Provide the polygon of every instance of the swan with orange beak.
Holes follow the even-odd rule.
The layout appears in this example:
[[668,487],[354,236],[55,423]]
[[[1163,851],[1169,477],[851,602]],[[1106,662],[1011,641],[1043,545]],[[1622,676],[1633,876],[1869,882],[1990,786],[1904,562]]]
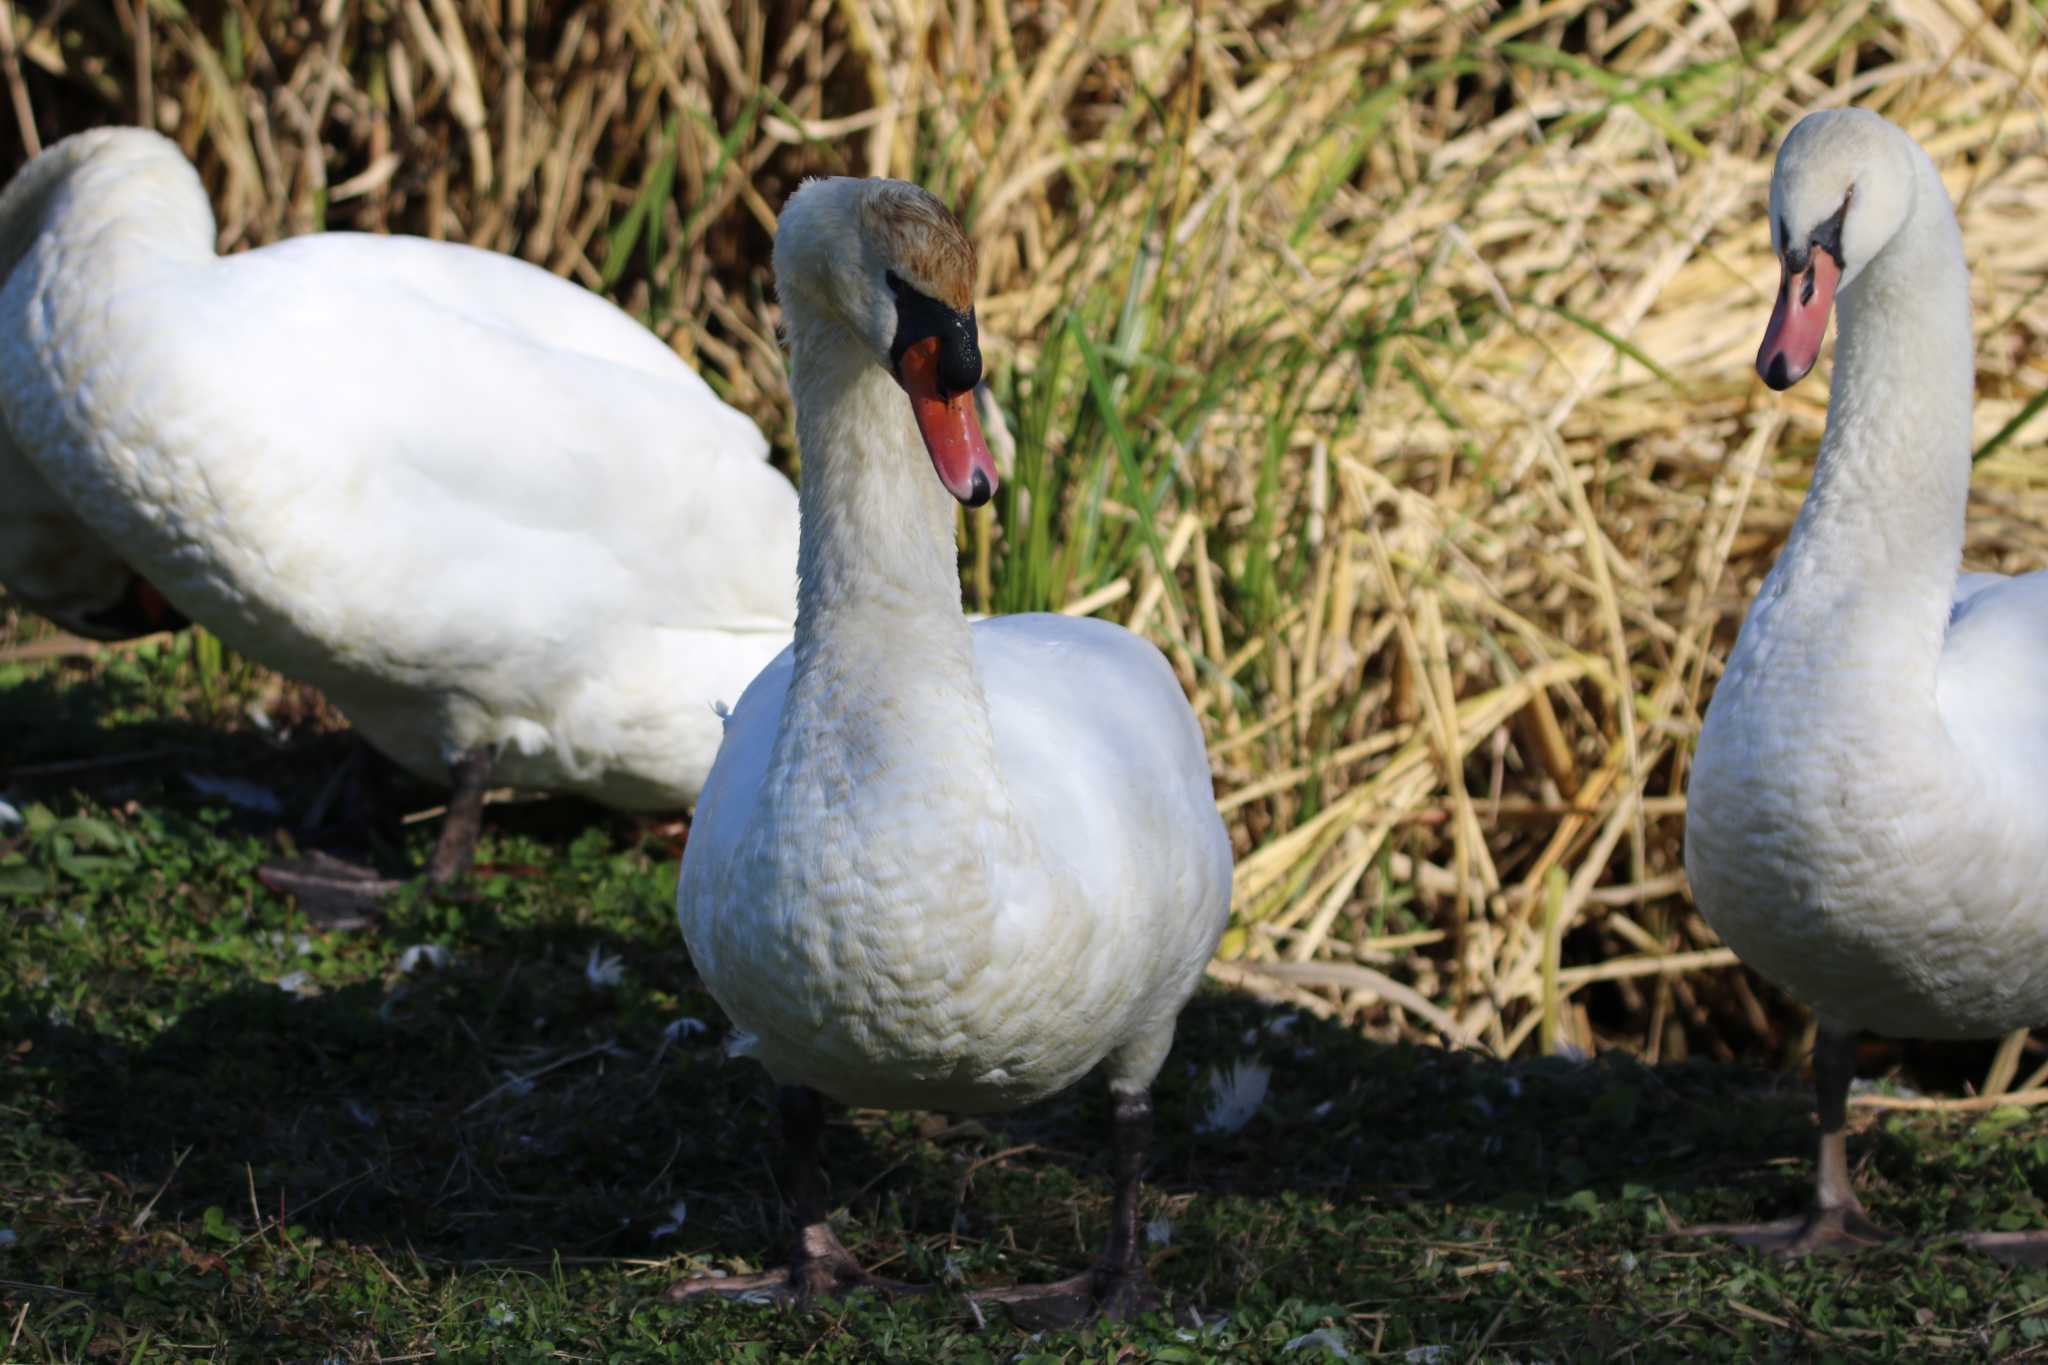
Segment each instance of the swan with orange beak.
[[[1805,500],[1741,627],[1703,720],[1686,797],[1685,865],[1698,912],[1749,967],[1812,1009],[1818,1028],[1813,1055],[1818,1141],[1810,1206],[1789,1218],[1691,1227],[1787,1255],[1856,1250],[1891,1236],[1862,1206],[1846,1139],[1859,1034],[1940,1039],[1993,1038],[2048,1018],[2048,804],[2040,799],[2048,752],[2048,575],[1961,572],[1969,496],[1976,356],[1969,269],[1952,202],[1937,166],[1906,132],[1870,110],[1834,109],[1809,114],[1787,135],[1772,176],[1770,233],[1785,274],[1757,367],[1773,389],[1795,383],[1812,365],[1833,307],[1838,317],[1826,421]],[[1965,1244],[2017,1262],[2048,1264],[2048,1230],[2004,1226],[1961,1235]],[[1934,1220],[1944,1239],[1958,1231],[1948,1215]]]
[[1111,1092],[1112,1213],[1096,1264],[1062,1281],[978,1288],[972,1301],[1034,1324],[1132,1312],[1157,1300],[1145,1273],[1139,1189],[1151,1122],[1150,1086],[1167,1056],[1176,1022],[1224,928],[1231,887],[1231,846],[1216,809],[1201,729],[1171,668],[1152,644],[1107,621],[1027,613],[970,623],[962,613],[955,531],[958,504],[985,504],[998,480],[973,399],[981,367],[972,300],[974,247],[956,218],[924,189],[894,180],[809,181],[783,208],[774,253],[802,460],[796,640],[740,697],[695,817],[679,883],[678,915],[695,970],[736,1025],[732,1052],[758,1059],[778,1083],[791,1237],[787,1267],[762,1274],[699,1277],[673,1286],[679,1298],[711,1293],[803,1302],[825,1294],[911,1289],[870,1274],[834,1234],[819,1155],[826,1103],[981,1113],[1029,1105],[1099,1071]]

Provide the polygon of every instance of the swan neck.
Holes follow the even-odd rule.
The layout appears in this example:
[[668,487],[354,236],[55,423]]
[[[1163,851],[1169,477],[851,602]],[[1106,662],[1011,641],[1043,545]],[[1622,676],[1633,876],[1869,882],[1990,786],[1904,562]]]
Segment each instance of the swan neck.
[[1872,576],[1923,575],[1938,590],[1944,615],[1961,553],[1970,464],[1974,369],[1968,270],[1952,206],[1932,164],[1922,155],[1904,224],[1841,294],[1837,302],[1838,331],[1828,417],[1800,530],[1824,540],[1850,571]]
[[954,536],[955,505],[935,476],[914,425],[907,396],[846,329],[812,323],[798,316],[791,325],[792,379],[800,454],[799,636],[836,631],[840,619],[849,615],[882,618],[965,639]]
[[120,248],[140,249],[148,254],[198,260],[213,255],[215,223],[202,183],[174,144],[158,135],[131,129],[104,129],[72,136],[46,150],[17,172],[0,195],[0,284],[41,241],[60,251],[73,241],[94,254],[98,287],[105,289],[107,264],[121,260]]
[[903,392],[848,329],[789,306],[792,381],[802,462],[795,663],[784,727],[805,729],[808,749],[850,743],[898,768],[938,760],[956,777],[981,771],[977,782],[994,797],[996,788],[993,739],[967,621],[962,613],[955,543],[955,504],[934,475]]
[[[1827,421],[1809,491],[1783,552],[1752,612],[1757,624],[1776,615],[1803,621],[1798,632],[1836,677],[1868,675],[1931,704],[1961,556],[1970,463],[1974,362],[1967,267],[1952,208],[1934,168],[1923,156],[1905,222],[1837,298],[1838,331]],[[1745,629],[1753,649],[1765,631]]]

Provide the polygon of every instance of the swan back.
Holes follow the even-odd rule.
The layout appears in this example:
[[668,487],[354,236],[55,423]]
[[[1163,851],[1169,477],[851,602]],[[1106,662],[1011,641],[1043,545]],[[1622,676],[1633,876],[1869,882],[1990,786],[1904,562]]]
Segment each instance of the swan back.
[[252,658],[321,686],[379,748],[426,777],[472,747],[502,749],[507,781],[574,790],[632,808],[684,805],[700,786],[718,735],[711,703],[731,696],[788,638],[794,614],[795,491],[763,461],[765,441],[662,344],[611,305],[526,263],[452,244],[338,233],[302,238],[223,259],[192,248],[190,223],[153,235],[165,199],[181,187],[207,215],[195,175],[168,141],[131,131],[66,154],[64,180],[38,179],[43,228],[0,291],[0,407],[17,442],[64,504],[180,607]]

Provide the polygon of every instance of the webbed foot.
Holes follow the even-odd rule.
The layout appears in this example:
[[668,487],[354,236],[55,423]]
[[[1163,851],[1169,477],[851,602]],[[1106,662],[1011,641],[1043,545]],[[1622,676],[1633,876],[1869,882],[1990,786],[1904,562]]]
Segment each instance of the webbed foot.
[[1787,1258],[1851,1253],[1896,1240],[1896,1235],[1870,1221],[1859,1208],[1815,1209],[1804,1215],[1766,1222],[1705,1224],[1689,1226],[1682,1231],[1685,1236],[1726,1236],[1741,1245],[1757,1248]]
[[1099,1265],[1085,1272],[1050,1284],[1007,1286],[973,1292],[967,1298],[978,1308],[1001,1308],[1021,1327],[1031,1331],[1069,1328],[1097,1318],[1122,1321],[1159,1307],[1163,1299],[1141,1271],[1119,1272]]
[[844,1298],[856,1293],[874,1293],[891,1298],[925,1292],[930,1288],[876,1276],[862,1268],[824,1223],[806,1226],[796,1240],[787,1268],[739,1276],[696,1276],[675,1282],[667,1292],[671,1299],[682,1300],[710,1294],[751,1303],[804,1307],[822,1298]]
[[383,904],[404,884],[403,880],[381,876],[373,867],[316,851],[304,857],[265,864],[257,869],[256,877],[263,886],[276,893],[293,897],[310,923],[325,930],[354,930],[369,926],[381,916]]

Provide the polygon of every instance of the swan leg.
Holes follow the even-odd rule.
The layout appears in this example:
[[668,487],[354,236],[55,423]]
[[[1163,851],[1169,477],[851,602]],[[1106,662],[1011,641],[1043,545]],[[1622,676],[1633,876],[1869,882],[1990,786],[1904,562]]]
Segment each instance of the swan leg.
[[824,1125],[824,1102],[817,1092],[802,1086],[783,1086],[778,1089],[778,1108],[782,1132],[784,1197],[796,1230],[785,1269],[740,1276],[697,1276],[678,1281],[669,1288],[668,1297],[679,1300],[709,1294],[756,1303],[771,1303],[802,1307],[817,1299],[868,1291],[891,1297],[921,1292],[927,1288],[872,1275],[863,1269],[832,1233],[819,1161],[819,1147]]
[[1819,1137],[1814,1205],[1805,1215],[1769,1222],[1742,1224],[1700,1224],[1685,1229],[1686,1235],[1726,1235],[1743,1245],[1760,1248],[1787,1257],[1848,1252],[1892,1240],[1893,1235],[1869,1220],[1856,1194],[1846,1152],[1847,1094],[1854,1074],[1855,1040],[1853,1032],[1821,1027],[1813,1051]]
[[970,1294],[973,1305],[1003,1307],[1020,1325],[1033,1330],[1074,1325],[1096,1316],[1123,1319],[1159,1305],[1159,1297],[1146,1275],[1140,1254],[1139,1189],[1144,1161],[1151,1136],[1153,1110],[1148,1088],[1126,1089],[1112,1085],[1112,1132],[1114,1191],[1109,1229],[1102,1256],[1089,1271],[1046,1285],[1001,1287]]
[[444,886],[466,875],[473,865],[476,846],[480,837],[483,803],[493,766],[489,750],[479,747],[462,754],[451,767],[452,790],[436,847],[428,863],[427,880],[434,886]]

